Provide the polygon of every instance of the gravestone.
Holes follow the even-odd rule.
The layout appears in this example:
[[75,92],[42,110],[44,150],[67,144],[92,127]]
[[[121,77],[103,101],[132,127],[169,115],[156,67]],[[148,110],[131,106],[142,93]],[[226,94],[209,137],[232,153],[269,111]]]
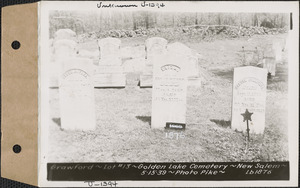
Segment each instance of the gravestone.
[[158,37],[154,37],[147,39],[145,42],[146,59],[143,73],[140,76],[140,87],[152,87],[153,73],[153,64],[155,63],[154,60],[155,57],[166,53],[167,49],[166,48],[168,42],[166,39]]
[[252,121],[249,122],[250,133],[262,134],[264,132],[265,124],[266,95],[267,79],[267,70],[257,67],[247,66],[245,67],[239,67],[234,69],[233,91],[232,110],[232,116],[231,125],[232,129],[239,131],[246,132],[247,126],[241,114],[245,112],[247,108],[250,113],[253,113],[252,117]]
[[49,87],[58,87],[59,77],[60,70],[62,65],[62,61],[63,61],[67,58],[75,57],[76,56],[77,48],[77,44],[75,41],[67,39],[62,39],[54,41],[53,42],[53,49],[54,55],[53,53],[53,58],[51,58],[53,62],[49,64],[49,74],[50,72],[49,81]]
[[99,63],[94,73],[94,83],[95,87],[125,87],[126,83],[126,76],[123,72],[122,61],[121,56],[121,52],[120,48],[121,42],[119,39],[109,37],[104,39],[98,40],[98,44],[100,51],[100,58]]
[[98,40],[98,44],[100,51],[100,58],[99,65],[120,65],[122,64],[121,57],[121,51],[120,47],[121,43],[121,40],[114,38],[109,37],[107,38],[106,38]]
[[53,45],[54,47],[55,61],[57,62],[65,58],[74,57],[76,56],[77,50],[77,43],[75,41],[67,39],[62,39],[60,40],[56,40]]
[[187,84],[186,65],[187,57],[180,54],[175,54],[170,52],[166,52],[168,53],[158,56],[154,57],[153,83],[152,100],[152,107],[151,128],[162,128],[167,127],[180,128],[185,128],[186,120],[186,108],[187,88]]
[[94,89],[92,76],[93,72],[92,64],[92,60],[84,58],[80,58],[67,58],[63,60],[63,66],[60,78],[60,84],[59,91],[61,122],[61,128],[68,130],[94,130],[96,127],[95,104],[94,95]]
[[56,31],[54,35],[54,39],[55,41],[57,40],[66,39],[76,41],[76,33],[70,29],[60,29]]
[[175,42],[175,43],[170,44],[167,46],[167,50],[173,53],[180,54],[186,56],[188,60],[184,63],[186,63],[188,80],[188,85],[201,86],[201,79],[199,76],[199,71],[198,58],[195,52],[191,51],[193,50],[191,49],[185,45],[179,42]]

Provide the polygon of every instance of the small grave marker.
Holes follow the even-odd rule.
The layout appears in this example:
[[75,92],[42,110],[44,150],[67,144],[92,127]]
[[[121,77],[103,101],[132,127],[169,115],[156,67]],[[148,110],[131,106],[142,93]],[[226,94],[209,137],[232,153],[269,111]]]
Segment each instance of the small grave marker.
[[253,113],[251,113],[247,110],[249,109],[246,109],[245,113],[240,114],[243,116],[244,120],[243,120],[245,123],[245,120],[247,124],[247,128],[246,131],[247,129],[248,141],[250,141],[250,136],[249,131],[250,133],[249,125],[249,121],[253,121],[251,119],[251,117]]

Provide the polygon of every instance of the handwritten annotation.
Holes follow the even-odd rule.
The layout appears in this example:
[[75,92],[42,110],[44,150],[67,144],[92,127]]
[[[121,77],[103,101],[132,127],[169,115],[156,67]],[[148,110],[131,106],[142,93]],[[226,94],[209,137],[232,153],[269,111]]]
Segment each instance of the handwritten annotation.
[[109,3],[101,2],[97,3],[97,8],[134,8],[143,7],[147,8],[145,7],[156,8],[154,7],[159,8],[167,6],[165,4],[161,2],[162,3],[156,3],[143,1],[143,2],[139,4],[140,3],[132,4],[126,4],[122,3],[122,4]]

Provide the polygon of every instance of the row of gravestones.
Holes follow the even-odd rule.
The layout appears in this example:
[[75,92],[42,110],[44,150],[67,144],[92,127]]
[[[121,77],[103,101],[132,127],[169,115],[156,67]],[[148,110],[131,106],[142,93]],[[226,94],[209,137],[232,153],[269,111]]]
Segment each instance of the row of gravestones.
[[[187,57],[186,62],[188,69],[189,67],[188,74],[189,85],[201,86],[201,81],[199,75],[198,58],[196,54],[189,48],[182,43],[176,42],[168,45],[167,40],[159,37],[153,37],[146,40],[145,44],[146,54],[145,61],[140,62],[146,64],[143,72],[140,76],[140,82],[139,84],[141,88],[148,87],[152,87],[153,75],[153,64],[155,64],[156,60],[168,52],[184,55]],[[120,45],[121,47],[121,40],[114,38],[106,38],[98,41],[99,51],[99,60],[96,66],[91,65],[94,69],[93,77],[94,83],[94,87],[125,87],[126,83],[126,75],[123,70]],[[55,38],[53,42],[54,52],[54,61],[56,62],[56,66],[60,69],[66,58],[73,57],[81,57],[76,53],[77,43],[73,40],[76,38],[76,34],[72,31],[68,29],[60,29],[55,34]],[[59,87],[59,76],[56,72],[61,72],[56,69],[51,79],[55,82],[50,82],[50,87]]]
[[[187,91],[187,68],[186,63],[187,57],[180,54],[175,54],[171,52],[167,52],[154,64],[153,75],[152,109],[151,124],[152,128],[163,128],[167,127],[184,129],[186,127]],[[63,129],[80,130],[94,130],[96,126],[94,91],[93,81],[91,76],[92,70],[87,68],[86,64],[92,64],[91,60],[82,58],[69,58],[64,68],[61,85],[59,89],[61,116],[61,126]],[[266,87],[267,81],[267,70],[256,67],[248,66],[234,69],[233,97],[232,110],[232,128],[244,132],[249,128],[251,133],[263,133],[265,125]],[[250,118],[250,127],[246,126],[243,114],[246,111],[254,114]]]
[[197,86],[201,85],[201,83],[199,75],[198,58],[196,54],[189,48],[185,45],[179,42],[171,43],[173,44],[168,44],[167,40],[164,39],[159,37],[154,37],[146,40],[145,47],[146,45],[146,59],[144,72],[140,75],[140,87],[152,87],[153,77],[153,65],[156,64],[160,57],[164,55],[169,52],[170,53],[179,54],[182,56],[186,56],[186,58],[184,62],[186,63],[189,70],[187,70],[187,74],[189,82],[188,81],[189,85],[193,85]]
[[[152,109],[151,128],[162,128],[166,127],[175,128],[185,128],[186,124],[186,104],[188,79],[191,75],[189,67],[190,65],[186,63],[192,59],[192,56],[187,56],[188,52],[176,52],[171,45],[165,52],[158,51],[152,55],[152,52],[147,53],[147,60],[154,62],[156,63],[147,62],[148,66],[152,66],[153,73]],[[59,93],[60,99],[61,121],[62,129],[91,130],[96,129],[95,103],[94,96],[94,72],[92,59],[78,57],[72,52],[76,51],[73,40],[65,39],[58,39],[54,44],[60,46],[61,53],[57,53],[61,66],[61,71]],[[235,68],[234,73],[232,109],[232,128],[241,131],[246,131],[247,127],[245,124],[242,113],[246,111],[253,113],[250,123],[250,133],[263,133],[265,125],[265,108],[266,98],[267,70],[261,68],[248,66],[244,67]],[[108,74],[112,77],[116,75],[123,76],[120,67],[121,61],[119,56],[113,55],[106,55],[105,49],[112,51],[113,47],[109,47],[104,39],[102,46],[104,46],[104,50],[100,50],[101,59],[99,63],[99,70],[96,70],[96,75]],[[116,40],[115,46],[119,48],[120,41]],[[174,43],[174,48],[179,44]],[[68,48],[72,49],[70,53],[65,53],[70,51]],[[110,69],[115,69],[114,73]],[[158,49],[159,45],[154,48]],[[110,70],[106,72],[106,68]]]

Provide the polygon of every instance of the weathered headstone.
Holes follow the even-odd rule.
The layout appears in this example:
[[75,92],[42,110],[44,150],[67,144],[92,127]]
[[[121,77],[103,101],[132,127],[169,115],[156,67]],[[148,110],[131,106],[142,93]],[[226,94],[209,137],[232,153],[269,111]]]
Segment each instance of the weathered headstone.
[[166,39],[158,37],[153,37],[151,38],[150,38],[145,41],[146,59],[143,73],[140,76],[140,87],[152,87],[153,71],[153,64],[155,63],[154,60],[155,57],[166,53],[167,49],[166,48],[168,42]]
[[94,83],[95,87],[125,87],[126,83],[126,76],[123,72],[122,62],[121,57],[121,52],[120,48],[121,42],[119,39],[109,37],[109,38],[102,39],[98,41],[98,43],[100,50],[100,59],[99,64],[95,71],[94,76]]
[[60,29],[56,31],[54,35],[54,40],[59,40],[63,39],[74,40],[75,42],[76,38],[76,33],[70,29]]
[[57,62],[65,58],[74,57],[76,56],[77,50],[77,43],[75,41],[67,39],[62,39],[60,40],[56,40],[54,43],[54,47],[55,61]]
[[166,52],[168,53],[158,56],[154,57],[154,63],[152,101],[152,107],[151,128],[162,128],[166,127],[173,128],[185,128],[186,120],[186,106],[187,88],[187,84],[186,65],[187,57],[180,54],[175,54],[170,52]]
[[100,51],[100,58],[99,65],[120,65],[122,64],[121,57],[121,51],[120,47],[121,43],[121,40],[114,38],[109,37],[107,38],[106,38],[98,40],[98,43]]
[[185,45],[179,42],[175,42],[175,43],[170,44],[167,46],[167,50],[173,53],[180,54],[186,56],[187,56],[188,61],[184,63],[188,64],[186,65],[187,69],[188,83],[189,85],[200,86],[201,86],[201,80],[199,76],[199,71],[198,58],[195,52],[191,49]]
[[92,76],[93,72],[92,64],[92,60],[84,58],[66,58],[63,62],[63,67],[62,72],[60,78],[60,85],[59,90],[60,102],[61,124],[61,128],[69,130],[94,130],[96,127],[95,104],[94,95],[94,89]]
[[246,132],[247,126],[241,114],[247,110],[252,113],[252,121],[249,122],[250,133],[262,134],[264,132],[265,124],[266,95],[267,79],[267,70],[257,67],[248,66],[244,67],[239,67],[234,69],[233,91],[232,110],[232,116],[231,125],[232,129],[239,131]]
[[62,66],[62,62],[67,58],[75,57],[76,56],[77,48],[77,44],[75,41],[67,39],[62,39],[54,41],[53,42],[53,49],[54,54],[53,55],[54,57],[50,59],[54,62],[50,64],[49,65],[49,72],[50,74],[49,87],[58,87],[59,85],[59,76],[60,70]]

